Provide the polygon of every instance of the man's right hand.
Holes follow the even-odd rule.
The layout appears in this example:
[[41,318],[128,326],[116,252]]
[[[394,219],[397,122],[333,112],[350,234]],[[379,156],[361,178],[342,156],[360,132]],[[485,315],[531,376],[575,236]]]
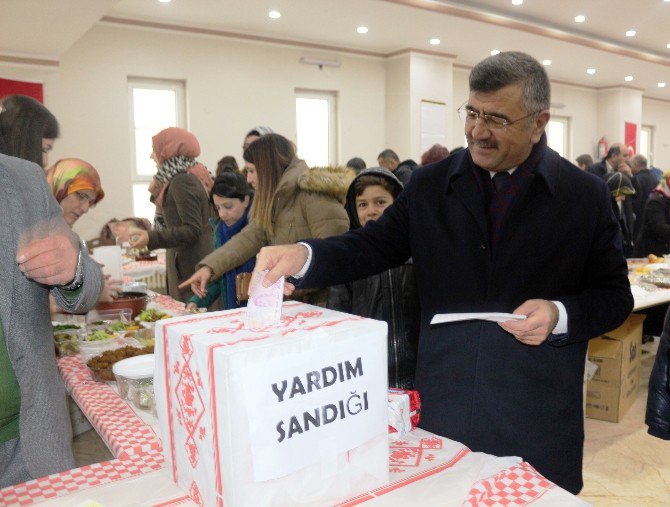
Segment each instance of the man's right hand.
[[[307,247],[301,244],[293,244],[291,245],[284,245],[262,248],[257,256],[254,274],[265,270],[269,270],[264,280],[264,285],[268,287],[282,277],[293,276],[301,271],[308,259],[308,251]],[[290,295],[294,288],[292,284],[288,283],[285,286],[285,294]]]
[[213,273],[209,267],[204,266],[198,270],[188,279],[181,283],[178,287],[181,289],[190,285],[192,292],[201,298],[205,297],[207,293],[206,286]]

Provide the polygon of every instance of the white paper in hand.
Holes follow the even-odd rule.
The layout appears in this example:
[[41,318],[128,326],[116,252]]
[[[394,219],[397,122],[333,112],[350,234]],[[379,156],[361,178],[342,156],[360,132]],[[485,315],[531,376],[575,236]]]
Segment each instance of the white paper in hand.
[[514,320],[525,320],[527,315],[523,315],[495,312],[486,312],[484,313],[462,313],[436,314],[431,321],[431,325],[436,324],[454,322],[468,320],[485,320],[495,322],[502,322]]
[[263,287],[262,283],[269,270],[264,270],[254,275],[251,281],[249,291],[249,297],[245,317],[245,328],[250,329],[260,328],[279,323],[281,319],[281,311],[285,279],[283,277],[269,287]]

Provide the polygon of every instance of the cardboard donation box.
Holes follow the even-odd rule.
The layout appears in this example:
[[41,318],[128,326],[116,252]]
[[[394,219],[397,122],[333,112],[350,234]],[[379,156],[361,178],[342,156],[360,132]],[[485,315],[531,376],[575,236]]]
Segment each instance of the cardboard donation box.
[[161,321],[156,326],[156,369],[154,381],[161,434],[168,473],[198,503],[208,506],[332,505],[388,483],[389,452],[387,427],[387,327],[385,323],[294,302],[284,302],[280,324],[258,329],[244,329],[244,309],[187,316]]
[[625,322],[618,328],[590,341],[588,349],[588,359],[598,367],[595,373],[587,383],[586,404],[586,417],[613,422],[618,422],[636,399],[640,380],[640,362],[642,338],[642,326],[645,315],[631,314]]

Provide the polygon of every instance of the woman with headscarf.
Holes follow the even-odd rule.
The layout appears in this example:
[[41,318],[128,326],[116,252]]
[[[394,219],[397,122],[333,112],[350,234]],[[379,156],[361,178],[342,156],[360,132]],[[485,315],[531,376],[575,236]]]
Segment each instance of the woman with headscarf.
[[200,145],[193,134],[181,128],[171,127],[160,132],[152,138],[153,151],[152,156],[157,165],[157,173],[149,189],[156,207],[154,230],[148,231],[134,229],[120,238],[124,241],[130,241],[130,248],[142,248],[146,246],[150,249],[167,248],[166,262],[168,294],[175,299],[185,302],[192,296],[189,289],[179,290],[178,285],[192,274],[198,261],[212,251],[211,234],[209,219],[212,214],[208,195],[213,183],[211,176],[205,167],[196,161],[196,157],[200,155]]
[[[104,198],[104,193],[98,172],[91,164],[81,159],[70,158],[60,160],[47,170],[45,176],[55,198],[63,211],[63,218],[71,228],[81,216],[85,214]],[[100,300],[108,301],[120,291],[122,280],[113,280],[106,276]]]

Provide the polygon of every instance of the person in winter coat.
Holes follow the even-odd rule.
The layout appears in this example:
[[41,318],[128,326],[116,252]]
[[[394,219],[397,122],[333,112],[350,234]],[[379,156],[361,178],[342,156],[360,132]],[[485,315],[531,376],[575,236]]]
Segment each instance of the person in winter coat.
[[191,296],[190,291],[178,289],[178,285],[194,272],[196,264],[200,259],[212,251],[211,234],[209,219],[211,215],[208,194],[213,182],[206,168],[195,159],[200,153],[199,143],[193,134],[181,128],[172,127],[163,130],[152,138],[153,151],[152,156],[158,167],[157,173],[149,188],[157,210],[154,222],[154,230],[150,231],[135,229],[121,237],[121,241],[129,241],[131,248],[142,248],[146,246],[150,249],[167,248],[166,263],[168,294],[175,299],[186,302]]
[[666,315],[664,326],[649,382],[649,386],[645,422],[648,426],[648,433],[659,438],[666,440],[670,440],[670,310]]
[[634,221],[635,221],[632,204],[632,199],[636,192],[629,177],[621,172],[615,172],[604,176],[612,196],[612,208],[620,227],[623,241],[623,248],[625,257],[631,257],[633,253],[633,239]]
[[[412,260],[410,258],[405,264],[359,280],[330,288],[328,308],[387,322],[388,326],[388,383],[390,387],[413,389],[420,324],[420,311]],[[390,206],[402,190],[403,186],[394,174],[383,168],[370,168],[360,172],[350,185],[345,206],[349,216],[351,229],[357,229],[364,226],[369,221],[377,220],[388,206]]]
[[[182,283],[181,287],[189,286],[198,297],[205,297],[207,282],[221,278],[223,274],[253,258],[263,246],[287,244],[306,238],[324,238],[346,232],[349,227],[348,215],[341,204],[354,172],[338,168],[308,168],[304,161],[297,158],[294,145],[280,134],[267,134],[260,137],[248,146],[244,153],[244,160],[253,165],[254,171],[247,174],[247,181],[256,189],[253,205],[249,215],[250,223],[232,239],[199,262],[195,274]],[[327,288],[294,294],[294,298],[309,303],[325,306],[327,299]]]
[[635,256],[640,257],[644,257],[652,253],[658,256],[662,256],[670,252],[670,172],[666,172],[658,187],[650,193],[649,199],[646,204],[643,217],[644,223],[636,245]]
[[[248,214],[252,200],[252,190],[241,172],[229,172],[217,176],[211,191],[210,199],[220,219],[209,218],[214,232],[213,243],[214,249],[221,247],[248,224]],[[220,309],[232,309],[237,307],[235,278],[238,273],[252,273],[256,260],[252,258],[246,262],[228,271],[218,280],[207,285],[207,294],[203,298],[193,295],[187,305],[187,309],[212,306],[219,297],[221,302]]]

